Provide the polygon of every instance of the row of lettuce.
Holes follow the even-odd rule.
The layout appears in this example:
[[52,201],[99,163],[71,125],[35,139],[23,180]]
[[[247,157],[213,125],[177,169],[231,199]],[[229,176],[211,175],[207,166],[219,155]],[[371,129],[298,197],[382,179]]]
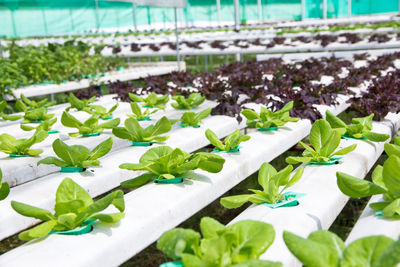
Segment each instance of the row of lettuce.
[[[259,256],[264,253],[274,240],[274,231],[272,225],[254,221],[243,221],[227,227],[210,218],[204,218],[200,225],[203,237],[191,230],[177,228],[164,233],[158,241],[158,248],[173,260],[180,260],[183,266],[249,266],[280,266],[280,263],[258,260]],[[35,218],[45,222],[19,234],[20,240],[30,240],[55,233],[65,233],[90,226],[96,220],[108,223],[113,223],[123,219],[125,206],[122,190],[117,190],[94,202],[85,190],[70,179],[65,178],[56,192],[55,213],[15,201],[11,201],[13,209],[22,215]],[[214,147],[214,153],[200,152],[192,154],[165,146],[158,146],[150,149],[142,155],[138,163],[121,163],[120,168],[135,171],[146,171],[141,175],[121,183],[122,188],[136,188],[152,181],[160,184],[167,183],[180,183],[189,178],[188,172],[199,169],[214,173],[220,172],[226,160],[216,153],[220,152],[237,153],[250,137],[237,130],[222,141],[208,128],[205,135]],[[377,251],[374,258],[374,266],[395,266],[400,259],[393,253],[400,247],[400,242],[383,236],[372,236],[358,240],[346,247],[336,235],[326,231],[319,231],[312,234],[306,239],[287,232],[284,233],[284,240],[290,251],[306,266],[355,266],[368,261],[372,253],[370,248],[375,247]],[[357,144],[338,149],[342,137],[377,142],[387,141],[389,135],[372,132],[372,122],[373,114],[360,118],[353,118],[352,124],[348,125],[327,110],[326,120],[320,119],[313,124],[310,134],[310,145],[299,142],[305,149],[301,157],[289,157],[285,160],[290,164],[305,163],[309,165],[339,164],[342,157],[355,149]],[[400,139],[396,138],[394,144],[385,144],[385,151],[390,156],[383,166],[378,166],[374,171],[372,183],[338,172],[338,185],[342,192],[352,197],[361,197],[379,194],[384,194],[384,201],[370,206],[386,218],[398,219],[398,211],[400,197],[397,170],[400,165]],[[105,114],[115,136],[132,141],[134,146],[166,141],[169,136],[159,136],[170,131],[173,121],[164,117],[146,128],[140,127],[138,115],[150,120],[150,108],[164,108],[169,98],[152,94],[145,98],[131,94],[132,117],[125,120],[125,127],[119,127],[119,118],[111,119],[112,114]],[[294,174],[292,164],[279,171],[266,162],[260,168],[258,180],[262,190],[249,189],[253,194],[230,196],[221,199],[221,204],[227,208],[237,208],[247,202],[258,204],[275,204],[287,201],[286,189],[292,186],[302,178],[304,167],[298,168]],[[99,159],[110,151],[113,143],[112,138],[108,138],[92,150],[80,145],[68,145],[57,138],[53,143],[53,150],[57,157],[47,157],[40,160],[37,164],[51,164],[61,167],[61,172],[84,171],[91,166],[99,166]],[[277,130],[288,122],[295,122],[300,120],[289,115],[294,103],[290,102],[280,110],[274,112],[263,107],[259,112],[248,109],[241,111],[247,119],[247,126],[256,128],[261,132]],[[42,151],[29,149],[33,144],[45,139],[49,134],[41,128],[50,118],[43,118],[32,138],[17,140],[7,134],[0,135],[0,150],[15,156],[38,156]],[[102,132],[103,126],[98,125],[99,115],[94,115],[83,123],[65,111],[62,116],[61,121],[65,126],[77,128],[79,133],[70,133],[71,136],[87,135]],[[175,96],[176,103],[172,107],[180,109],[191,109],[201,104],[205,100],[197,92],[187,97]],[[86,101],[77,99],[71,95],[68,110],[73,108],[91,113],[97,111],[91,104],[94,100]],[[210,108],[199,113],[187,112],[181,117],[199,118],[184,126],[201,127],[201,120],[210,114]],[[26,101],[23,97],[22,101],[26,108],[26,112],[45,108],[46,102],[39,103]],[[2,183],[0,189],[2,199],[6,198],[9,191],[8,184]],[[115,206],[120,212],[109,214],[101,213],[110,205]],[[309,257],[309,251],[320,251],[321,255]],[[137,103],[144,102],[145,112]],[[366,254],[357,253],[361,248]],[[334,243],[337,249],[331,250]]]

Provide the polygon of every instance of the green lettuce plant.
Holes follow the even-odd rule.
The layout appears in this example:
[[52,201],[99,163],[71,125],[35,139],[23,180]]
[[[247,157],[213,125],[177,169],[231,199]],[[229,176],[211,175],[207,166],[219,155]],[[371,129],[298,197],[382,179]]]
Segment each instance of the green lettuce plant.
[[332,128],[336,129],[340,129],[342,135],[349,137],[358,139],[365,138],[371,141],[376,142],[382,142],[387,140],[390,136],[386,134],[383,134],[372,132],[372,120],[375,114],[371,114],[367,117],[355,118],[352,119],[352,124],[348,125],[343,121],[337,117],[328,110],[326,112],[326,119],[330,124]]
[[98,159],[104,156],[111,150],[113,142],[112,137],[110,137],[98,145],[92,150],[91,150],[84,146],[80,145],[73,145],[69,146],[59,139],[57,139],[53,142],[52,147],[54,152],[59,158],[51,156],[38,161],[37,165],[43,164],[54,165],[61,167],[79,167],[86,168],[90,166],[99,166],[100,163]]
[[275,232],[273,226],[263,222],[251,220],[243,220],[228,226],[226,226],[211,218],[205,217],[201,219],[200,226],[201,234],[191,229],[176,228],[163,233],[157,242],[157,248],[165,254],[169,258],[182,261],[185,267],[266,267],[281,267],[281,263],[267,261],[258,259],[270,246],[273,242],[275,237]]
[[339,188],[344,194],[353,198],[357,198],[368,197],[374,195],[383,195],[383,201],[369,204],[371,208],[377,211],[382,211],[382,215],[388,218],[396,219],[400,219],[400,158],[395,155],[391,155],[385,162],[383,166],[379,165],[375,168],[372,174],[372,182],[360,179],[342,172],[337,172],[337,183]]
[[157,96],[157,94],[153,92],[146,97],[143,97],[130,93],[129,94],[130,99],[134,102],[144,102],[144,107],[154,108],[156,107],[160,109],[165,109],[165,104],[168,103],[169,99],[169,95]]
[[341,138],[340,135],[340,131],[336,129],[332,129],[330,125],[326,120],[322,119],[315,121],[311,129],[310,135],[310,139],[311,147],[304,143],[300,141],[298,144],[305,148],[305,150],[302,155],[302,157],[290,157],[286,158],[286,162],[289,164],[305,163],[312,162],[325,162],[330,161],[333,156],[338,156],[348,154],[356,148],[357,144],[354,144],[336,151],[340,143]]
[[400,248],[400,240],[395,241],[392,239],[383,235],[369,236],[356,240],[346,246],[342,240],[334,233],[324,230],[320,230],[312,233],[307,238],[303,238],[292,233],[284,231],[283,238],[286,245],[293,255],[306,267],[362,267],[366,266],[377,267],[395,267],[400,261],[400,257],[398,252]]
[[105,129],[112,129],[118,126],[120,122],[120,118],[116,118],[103,123],[99,124],[99,116],[93,116],[88,119],[83,123],[70,114],[68,112],[64,111],[61,118],[61,122],[64,126],[78,129],[78,132],[68,134],[72,137],[75,137],[80,135],[87,136],[100,133]]
[[188,126],[195,127],[199,126],[202,120],[210,115],[212,109],[210,108],[208,108],[198,113],[192,112],[184,112],[180,119],[181,123],[181,126],[186,127],[190,127]]
[[44,121],[40,124],[36,126],[32,126],[25,124],[20,124],[20,128],[25,131],[30,131],[38,129],[41,129],[47,132],[51,131],[51,127],[56,123],[57,119],[58,118],[54,118],[49,120]]
[[250,136],[243,134],[241,134],[239,129],[235,131],[229,135],[223,140],[225,141],[221,141],[215,133],[209,129],[207,129],[205,133],[206,137],[215,148],[220,151],[227,151],[238,150],[239,144],[242,142],[248,141],[250,138]]
[[48,134],[47,132],[41,129],[37,129],[33,135],[33,136],[27,139],[16,139],[12,136],[6,133],[0,135],[0,151],[10,155],[29,156],[36,156],[42,153],[44,151],[35,149],[30,149],[30,147],[37,143],[41,142],[47,138]]
[[188,110],[193,109],[198,106],[202,104],[205,100],[205,96],[204,98],[200,93],[191,93],[188,98],[183,97],[185,96],[179,95],[172,96],[172,99],[176,101],[175,103],[171,103],[171,106],[176,109],[183,109]]
[[239,207],[248,202],[255,204],[259,204],[263,203],[274,204],[279,202],[285,200],[284,191],[295,184],[300,180],[302,176],[304,171],[303,167],[299,168],[295,174],[291,175],[293,169],[293,165],[289,165],[280,171],[278,172],[273,166],[266,162],[261,165],[258,175],[258,182],[261,186],[263,190],[248,189],[255,194],[246,194],[221,198],[220,203],[225,207],[230,209]]
[[130,188],[137,187],[147,183],[150,179],[155,178],[159,180],[166,180],[181,177],[191,171],[199,168],[212,173],[219,173],[222,169],[225,161],[226,160],[219,156],[214,154],[204,152],[200,152],[192,154],[184,152],[178,148],[174,149],[167,146],[158,146],[150,149],[142,155],[138,163],[125,163],[118,166],[122,169],[127,169],[133,171],[147,171],[147,172],[137,177],[121,183],[121,187]]
[[94,96],[87,100],[81,100],[74,95],[75,94],[70,93],[69,97],[67,99],[71,106],[67,108],[66,107],[66,111],[70,111],[69,110],[74,108],[79,111],[81,111],[85,109],[86,108],[90,108],[90,104],[94,102],[96,100],[96,96]]
[[[107,223],[115,223],[121,220],[124,216],[125,205],[123,192],[119,190],[110,193],[95,202],[86,191],[86,190],[69,178],[65,178],[58,187],[56,195],[54,214],[50,211],[15,201],[11,201],[11,205],[14,210],[23,216],[38,219],[44,222],[37,226],[19,234],[20,239],[26,241],[46,236],[52,231],[66,231],[75,229],[84,225],[90,221],[98,220]],[[106,214],[101,212],[110,206],[111,204],[121,212]]]
[[159,110],[157,109],[151,110],[148,108],[147,107],[143,113],[142,110],[139,105],[135,102],[131,102],[130,105],[131,105],[131,109],[133,114],[127,114],[127,116],[131,118],[136,119],[139,121],[144,120],[150,120],[150,115],[155,113]]
[[34,100],[31,100],[26,97],[22,94],[20,95],[21,99],[18,99],[15,104],[16,108],[20,111],[24,112],[29,109],[45,108],[56,104],[56,101],[54,101],[48,102],[48,98],[46,98],[38,102]]
[[42,107],[43,108],[39,108],[30,110],[26,110],[24,115],[22,123],[41,122],[46,121],[54,117],[54,114],[48,114],[48,110],[47,109]]
[[171,130],[171,122],[164,116],[154,124],[150,125],[145,128],[141,127],[139,123],[136,119],[130,118],[126,119],[124,123],[125,127],[114,127],[111,132],[117,137],[122,139],[126,139],[133,142],[162,142],[167,140],[170,136],[158,136],[168,132]]
[[0,101],[0,119],[1,117],[4,121],[5,120],[15,121],[22,118],[24,116],[20,115],[12,115],[4,113],[4,110],[8,108],[9,107],[6,101],[4,100],[2,101]]
[[4,200],[9,194],[10,190],[9,184],[6,182],[1,182],[2,180],[2,172],[0,168],[0,200]]
[[83,108],[83,110],[90,114],[98,116],[99,118],[104,120],[109,119],[111,119],[114,111],[117,109],[118,105],[119,104],[116,104],[107,111],[107,110],[105,107],[97,105],[91,105],[88,107]]
[[250,109],[246,109],[241,112],[247,119],[246,123],[248,127],[255,128],[266,129],[283,126],[288,122],[296,122],[300,120],[300,118],[294,118],[290,117],[290,111],[293,107],[293,101],[289,101],[281,110],[274,112],[262,106],[261,106],[260,110],[260,114]]

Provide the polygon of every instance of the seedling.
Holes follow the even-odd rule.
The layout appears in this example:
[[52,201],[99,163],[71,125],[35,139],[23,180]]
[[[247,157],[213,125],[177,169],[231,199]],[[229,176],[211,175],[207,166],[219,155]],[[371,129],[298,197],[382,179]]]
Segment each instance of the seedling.
[[[19,239],[27,241],[43,237],[55,231],[59,232],[73,230],[93,221],[98,220],[105,223],[115,223],[121,220],[124,216],[125,205],[123,192],[120,190],[115,191],[96,201],[93,200],[86,190],[77,184],[71,178],[65,178],[58,187],[56,195],[54,214],[47,210],[39,208],[15,201],[11,201],[12,208],[21,215],[38,219],[44,222],[37,226],[23,232],[19,234]],[[111,204],[121,212],[116,213],[106,214],[100,212],[106,209]]]
[[81,100],[77,98],[74,94],[70,93],[69,98],[68,96],[68,101],[71,105],[70,107],[66,108],[66,111],[70,111],[69,110],[74,108],[79,111],[81,111],[85,109],[86,108],[90,108],[90,104],[94,102],[96,100],[96,96],[94,96],[87,100]]
[[200,105],[205,101],[205,97],[201,96],[201,94],[199,93],[191,93],[188,98],[183,97],[185,96],[180,95],[172,96],[172,99],[176,101],[176,103],[171,103],[171,106],[176,109],[181,109],[190,110],[195,108]]
[[167,95],[165,95],[158,97],[156,93],[153,92],[146,97],[145,98],[134,94],[130,93],[129,94],[130,99],[134,102],[144,102],[144,107],[153,108],[165,109],[166,106],[165,105],[169,100],[169,96]]
[[36,156],[42,153],[44,151],[35,149],[31,149],[29,148],[35,144],[41,142],[48,137],[48,133],[41,129],[37,129],[33,135],[33,136],[28,139],[16,139],[12,136],[6,133],[0,135],[0,151],[9,154],[13,157],[24,156]]
[[248,141],[250,138],[250,136],[243,134],[241,134],[239,129],[235,131],[229,135],[223,140],[225,141],[220,141],[220,140],[214,132],[209,129],[207,129],[205,133],[206,137],[215,148],[214,150],[219,151],[225,151],[227,152],[235,150],[239,151],[239,144],[242,142]]
[[22,94],[21,93],[21,97],[22,98],[17,100],[15,105],[18,110],[24,112],[27,110],[35,109],[40,108],[46,108],[48,107],[56,104],[56,101],[48,102],[48,98],[46,98],[38,102],[34,101],[36,100],[31,100],[26,97]]
[[46,121],[54,117],[54,114],[48,114],[48,110],[47,109],[42,107],[43,108],[39,108],[31,110],[26,110],[24,117],[23,116],[24,119],[22,123],[40,123],[44,121]]
[[30,126],[26,124],[20,124],[20,128],[25,131],[29,131],[38,129],[42,129],[44,131],[49,132],[51,131],[51,127],[56,123],[57,119],[58,118],[53,118],[55,119],[47,120],[36,126]]
[[139,121],[147,120],[151,120],[150,117],[150,115],[155,113],[159,110],[157,109],[151,110],[148,108],[147,107],[143,113],[142,110],[139,105],[135,102],[131,102],[130,105],[131,105],[131,109],[133,114],[127,114],[128,117],[135,119]]
[[211,108],[208,108],[198,113],[192,112],[185,112],[181,117],[181,124],[179,124],[183,127],[199,127],[202,120],[210,115],[211,111]]
[[115,105],[107,111],[107,109],[101,106],[97,105],[92,105],[83,109],[87,112],[90,114],[98,116],[101,119],[105,120],[112,119],[113,113],[117,108],[118,106],[118,104]]
[[4,100],[2,101],[0,101],[0,117],[4,120],[15,121],[22,118],[24,116],[18,115],[12,115],[4,113],[4,110],[9,107],[6,101]]

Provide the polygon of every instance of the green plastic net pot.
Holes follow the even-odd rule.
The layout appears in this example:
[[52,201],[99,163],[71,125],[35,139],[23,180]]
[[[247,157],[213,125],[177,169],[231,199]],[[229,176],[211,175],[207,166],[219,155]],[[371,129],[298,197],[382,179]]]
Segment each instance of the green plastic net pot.
[[50,130],[49,129],[48,134],[52,134],[59,133],[59,131],[57,130]]
[[80,167],[72,167],[66,166],[68,167],[61,167],[61,172],[66,173],[73,173],[82,172],[86,171],[86,168]]
[[342,157],[331,157],[329,161],[323,162],[308,162],[307,165],[332,165],[339,164],[341,163],[340,159],[344,158]]
[[184,267],[183,262],[181,261],[177,261],[175,262],[170,262],[164,263],[158,266],[161,267]]
[[113,118],[113,116],[111,115],[105,118],[99,118],[102,120],[109,120]]
[[141,119],[137,119],[137,121],[151,121],[151,118],[149,117],[148,117]]
[[156,143],[152,141],[148,142],[138,142],[132,141],[132,145],[135,146],[146,146],[144,147],[148,146],[152,146],[153,143]]
[[12,153],[8,155],[10,156],[9,157],[15,158],[20,157],[32,157],[32,155],[26,155],[28,154],[22,155]]
[[241,146],[239,145],[237,145],[234,149],[227,151],[220,150],[216,148],[213,149],[214,152],[221,153],[236,153],[240,151]]
[[200,127],[200,123],[194,126],[192,126],[186,125],[188,126],[183,125],[183,123],[182,121],[179,125],[180,127],[185,128],[191,127],[194,128],[199,128]]
[[80,235],[85,234],[91,232],[93,228],[92,224],[97,220],[95,219],[86,219],[82,224],[82,226],[72,230],[64,231],[59,231],[51,230],[49,234],[54,234],[71,235]]
[[272,127],[268,128],[258,128],[257,130],[262,132],[265,131],[277,131],[278,129],[278,127]]
[[100,132],[96,133],[84,134],[81,134],[82,137],[88,137],[99,136],[100,134]]
[[282,200],[274,204],[264,203],[261,204],[269,207],[273,209],[283,207],[291,207],[299,205],[299,203],[298,199],[306,195],[307,194],[302,193],[290,192],[286,192],[282,195],[284,196],[284,200]]
[[364,136],[363,136],[360,138],[355,138],[345,134],[340,136],[344,139],[351,140],[366,140],[368,139]]
[[175,184],[182,183],[184,178],[183,176],[179,176],[181,177],[177,177],[172,179],[161,179],[155,178],[154,181],[155,183],[162,184]]

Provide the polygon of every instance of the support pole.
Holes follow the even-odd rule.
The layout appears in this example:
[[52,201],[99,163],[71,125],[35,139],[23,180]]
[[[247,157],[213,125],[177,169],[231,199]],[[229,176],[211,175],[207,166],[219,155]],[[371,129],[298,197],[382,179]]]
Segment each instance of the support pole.
[[220,27],[221,21],[221,7],[220,0],[216,0],[217,12],[217,18],[218,24]]
[[[352,16],[352,0],[347,0],[348,8],[348,15],[349,17]],[[400,0],[399,1],[399,8],[400,6]],[[400,12],[400,9],[399,10]]]
[[327,0],[323,0],[323,18],[324,20],[327,19]]
[[98,5],[98,0],[95,0],[95,9],[96,25],[97,31],[98,31],[100,27],[99,20]]
[[133,24],[135,32],[137,32],[137,27],[136,12],[136,5],[133,1],[132,4],[132,8]]
[[262,21],[262,5],[261,0],[257,0],[257,8],[258,18],[258,22],[261,23]]
[[305,1],[307,0],[301,0],[301,19],[304,20],[305,20],[306,16],[306,5]]
[[178,67],[178,71],[180,71],[180,55],[179,38],[178,25],[177,8],[178,7],[174,7],[175,26],[176,44],[176,54]]
[[240,25],[239,22],[239,0],[234,0],[234,18],[235,26],[235,30],[239,30]]

